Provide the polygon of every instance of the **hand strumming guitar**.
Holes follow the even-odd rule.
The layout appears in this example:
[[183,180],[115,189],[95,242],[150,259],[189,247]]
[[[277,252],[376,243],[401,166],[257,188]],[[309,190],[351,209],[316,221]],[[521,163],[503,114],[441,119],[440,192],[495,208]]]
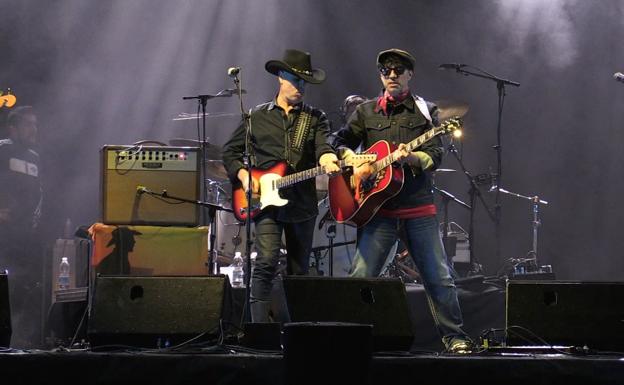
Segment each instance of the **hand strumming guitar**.
[[[249,174],[247,170],[243,168],[242,168],[238,170],[237,176],[238,178],[242,184],[243,190],[247,193],[248,189]],[[252,193],[256,194],[259,193],[260,184],[259,183],[258,179],[252,176]]]

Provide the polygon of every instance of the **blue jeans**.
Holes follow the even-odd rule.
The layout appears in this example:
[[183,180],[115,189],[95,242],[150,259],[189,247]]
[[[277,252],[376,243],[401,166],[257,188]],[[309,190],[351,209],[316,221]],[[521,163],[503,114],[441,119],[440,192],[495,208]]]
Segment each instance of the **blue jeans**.
[[273,281],[276,276],[282,245],[282,233],[284,233],[287,253],[287,275],[307,275],[309,268],[309,261],[313,238],[315,222],[315,218],[296,223],[286,223],[277,220],[274,213],[270,210],[256,218],[255,225],[255,246],[258,253],[251,278],[250,311],[253,322],[270,322],[271,294],[273,286]]
[[377,277],[380,273],[389,252],[399,236],[411,255],[420,273],[434,321],[446,347],[448,347],[453,338],[468,338],[466,334],[462,329],[463,322],[455,285],[441,239],[437,217],[432,216],[410,219],[400,219],[376,216],[361,229],[356,252],[353,262],[350,276],[355,277]]

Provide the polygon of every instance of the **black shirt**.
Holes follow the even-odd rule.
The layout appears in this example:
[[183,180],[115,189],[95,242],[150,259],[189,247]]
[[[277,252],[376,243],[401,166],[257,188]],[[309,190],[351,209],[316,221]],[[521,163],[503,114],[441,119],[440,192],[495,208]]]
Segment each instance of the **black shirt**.
[[[316,167],[319,158],[326,153],[334,153],[333,148],[328,144],[329,122],[324,112],[311,106],[301,103],[293,107],[288,114],[273,101],[255,107],[250,115],[252,153],[252,166],[256,168],[265,169],[280,161],[287,161],[289,166],[289,173],[301,171]],[[277,219],[286,222],[299,222],[309,219],[318,214],[316,190],[314,178],[296,184],[280,191],[282,197],[290,201],[287,205],[277,208]],[[242,121],[230,139],[224,146],[223,158],[224,164],[230,178],[234,184],[239,185],[237,174],[240,169],[244,167],[242,158],[245,146],[245,126]],[[303,108],[311,115],[310,129],[303,140],[301,148],[295,148],[291,145],[297,120]]]

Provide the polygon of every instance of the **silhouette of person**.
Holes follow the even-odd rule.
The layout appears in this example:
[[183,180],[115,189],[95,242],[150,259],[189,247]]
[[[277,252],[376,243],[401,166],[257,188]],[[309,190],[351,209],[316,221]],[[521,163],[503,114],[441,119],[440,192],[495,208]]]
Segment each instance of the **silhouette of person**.
[[142,235],[140,231],[133,230],[127,227],[118,227],[111,232],[112,239],[108,242],[107,247],[113,246],[113,250],[107,255],[103,259],[96,267],[96,273],[104,275],[129,275],[130,271],[130,265],[128,257],[128,253],[133,251],[136,242],[135,239],[135,235]]

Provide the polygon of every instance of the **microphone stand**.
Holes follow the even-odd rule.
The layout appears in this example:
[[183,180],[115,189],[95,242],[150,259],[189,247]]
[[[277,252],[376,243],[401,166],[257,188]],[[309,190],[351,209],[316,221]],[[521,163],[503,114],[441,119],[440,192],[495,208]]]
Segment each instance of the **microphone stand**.
[[[497,172],[498,182],[497,186],[501,186],[502,170],[502,154],[501,131],[503,109],[505,96],[505,85],[511,85],[517,87],[521,85],[517,82],[500,78],[485,71],[477,67],[459,64],[455,66],[456,72],[468,76],[473,76],[488,79],[496,82],[498,94],[497,127],[497,144],[493,146],[497,153]],[[501,216],[500,191],[497,187],[496,192],[494,213],[496,232],[496,253],[498,261],[501,259],[500,231]],[[473,68],[479,72],[468,71],[464,68]]]
[[[206,200],[207,191],[206,180],[206,164],[207,160],[206,155],[207,150],[206,123],[206,106],[209,99],[220,97],[232,97],[232,90],[225,89],[215,94],[202,94],[195,96],[185,96],[181,99],[186,100],[197,99],[202,111],[202,133],[200,138],[198,138],[201,144],[201,163],[200,167],[201,181],[201,196],[202,202]],[[218,259],[216,247],[217,228],[216,221],[216,215],[217,205],[202,205],[203,206],[208,206],[208,215],[210,232],[209,243],[209,256],[208,267],[209,275],[216,275],[219,273],[218,268]],[[205,224],[205,220],[201,221]],[[186,200],[176,199],[182,201]]]
[[336,226],[335,222],[330,224],[329,224],[326,230],[326,235],[328,239],[328,255],[329,273],[329,277],[333,277],[333,270],[334,254],[333,250],[335,246],[334,245],[334,239],[336,236]]
[[193,200],[175,196],[169,195],[167,191],[163,190],[159,193],[150,190],[142,186],[138,193],[141,194],[146,194],[165,199],[170,199],[182,202],[195,204],[204,207],[208,207],[211,216],[210,231],[210,237],[209,260],[208,264],[209,266],[209,270],[214,267],[214,271],[209,271],[209,275],[214,275],[218,274],[217,265],[218,267],[218,258],[215,246],[215,234],[216,229],[215,222],[216,214],[217,210],[221,210],[229,212],[233,210],[222,207],[217,204],[211,203],[201,200]]
[[250,146],[251,146],[251,128],[250,113],[246,113],[244,108],[242,94],[246,92],[241,88],[241,81],[238,76],[238,71],[230,75],[234,81],[239,99],[241,115],[245,129],[245,143],[243,157],[243,164],[248,173],[248,188],[246,192],[247,206],[247,214],[245,222],[246,240],[245,250],[246,262],[245,286],[246,288],[244,311],[241,322],[242,323],[251,321],[250,297],[251,291],[251,277],[252,273],[251,256],[251,250],[253,243],[251,239],[251,229],[252,197],[252,170]]
[[499,184],[497,187],[500,192],[506,194],[519,198],[528,200],[532,202],[532,211],[533,215],[532,226],[532,249],[527,254],[528,257],[526,261],[532,262],[536,271],[539,269],[538,258],[538,229],[541,224],[541,220],[539,218],[539,205],[548,205],[548,202],[542,199],[538,196],[527,196],[512,192],[502,188],[501,189]]

